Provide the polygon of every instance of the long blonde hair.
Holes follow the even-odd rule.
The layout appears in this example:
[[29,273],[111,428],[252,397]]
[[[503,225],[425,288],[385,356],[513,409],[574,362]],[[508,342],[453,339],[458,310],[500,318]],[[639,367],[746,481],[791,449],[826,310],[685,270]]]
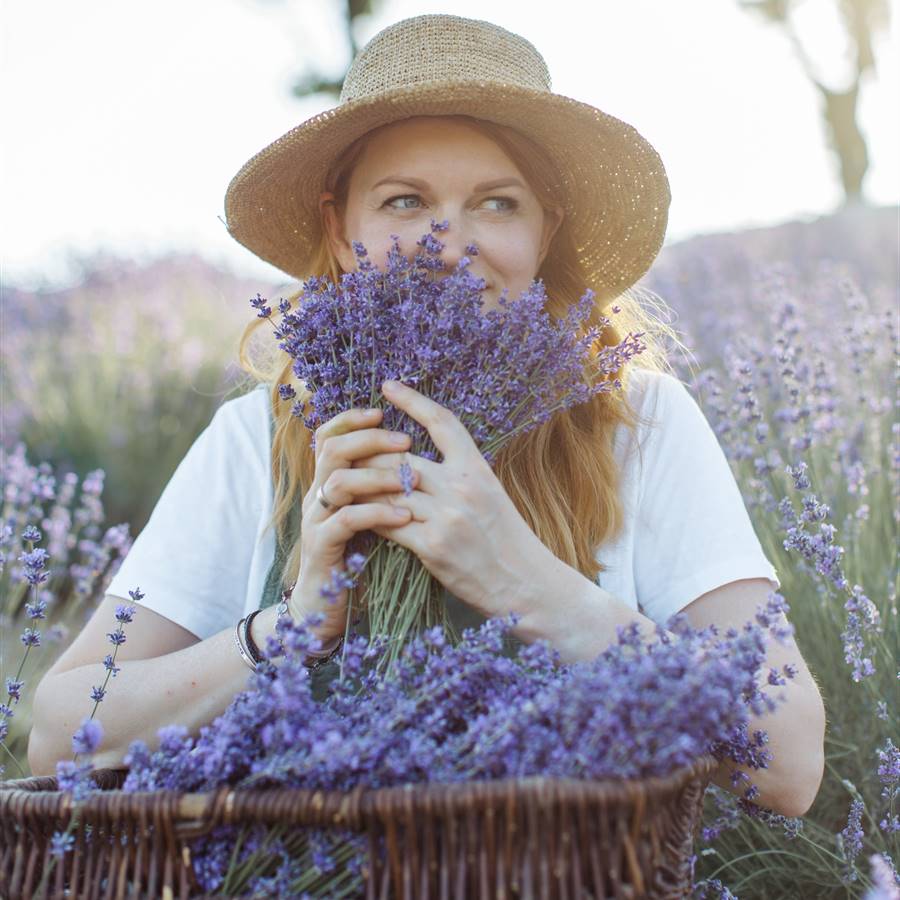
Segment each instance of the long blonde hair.
[[[672,372],[664,347],[665,338],[682,346],[671,326],[656,317],[644,303],[660,299],[641,289],[631,287],[612,300],[598,300],[587,325],[598,326],[604,313],[613,319],[602,335],[602,343],[615,346],[629,333],[644,332],[640,340],[647,348],[611,376],[622,380],[623,390],[597,394],[590,401],[560,413],[541,426],[513,440],[498,453],[493,470],[519,512],[541,541],[559,558],[593,581],[604,567],[596,558],[597,547],[618,535],[624,524],[619,489],[619,474],[613,454],[613,433],[620,424],[632,430],[641,420],[625,398],[631,367]],[[277,386],[290,383],[297,393],[296,400],[306,405],[311,393],[292,375],[292,358],[277,346],[268,360],[252,359],[248,345],[259,327],[273,327],[264,319],[256,318],[245,328],[239,343],[239,366],[251,379],[271,386],[270,397],[274,418],[271,459],[274,500],[273,513],[265,531],[274,526],[280,542],[287,544],[290,511],[301,503],[315,476],[315,456],[310,444],[310,434],[301,420],[291,414],[291,402],[281,400]],[[557,320],[590,287],[578,257],[576,237],[564,217],[536,277],[543,279],[548,298],[545,311]],[[560,180],[554,165],[539,146],[514,129],[467,116],[453,116],[464,121],[497,143],[517,166],[547,212],[559,203],[554,191]],[[376,129],[353,142],[336,161],[326,182],[339,216],[345,210],[350,176]],[[339,281],[342,271],[322,228],[322,236],[307,273]],[[301,559],[299,536],[295,536],[282,573],[280,591],[293,583],[299,574]],[[293,306],[302,288],[287,296]],[[610,315],[614,304],[622,311]],[[277,321],[278,311],[273,307],[273,321]]]

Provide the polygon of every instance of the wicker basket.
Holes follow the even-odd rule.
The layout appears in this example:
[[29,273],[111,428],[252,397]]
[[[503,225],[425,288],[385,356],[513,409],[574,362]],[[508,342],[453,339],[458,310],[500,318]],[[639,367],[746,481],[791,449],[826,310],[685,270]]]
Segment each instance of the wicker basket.
[[[532,777],[506,781],[433,784],[341,792],[282,789],[233,790],[225,785],[213,793],[149,792],[133,794],[120,791],[127,769],[102,769],[91,774],[99,790],[80,807],[74,849],[55,865],[43,898],[201,897],[190,859],[190,842],[218,825],[256,823],[338,827],[368,836],[372,863],[363,895],[367,898],[492,898],[682,898],[690,889],[689,857],[702,814],[703,796],[718,762],[706,755],[669,776],[638,781],[586,781]],[[69,824],[71,800],[59,791],[54,776],[0,782],[0,898],[33,898],[49,860],[49,836]]]

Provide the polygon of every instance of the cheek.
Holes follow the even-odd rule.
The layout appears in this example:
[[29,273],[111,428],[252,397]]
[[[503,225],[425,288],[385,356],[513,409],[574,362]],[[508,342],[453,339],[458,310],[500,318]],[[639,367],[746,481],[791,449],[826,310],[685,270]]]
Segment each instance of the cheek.
[[538,267],[538,257],[540,248],[539,235],[537,239],[530,229],[522,228],[505,235],[502,241],[496,242],[495,255],[497,265],[511,278],[530,280]]

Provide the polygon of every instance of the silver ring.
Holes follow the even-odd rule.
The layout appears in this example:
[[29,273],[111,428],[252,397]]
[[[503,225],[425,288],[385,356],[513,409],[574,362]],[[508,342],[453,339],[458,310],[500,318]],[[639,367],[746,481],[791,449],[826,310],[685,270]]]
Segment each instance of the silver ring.
[[331,509],[334,505],[325,498],[323,489],[324,485],[320,485],[317,491],[317,498],[322,505],[326,509]]

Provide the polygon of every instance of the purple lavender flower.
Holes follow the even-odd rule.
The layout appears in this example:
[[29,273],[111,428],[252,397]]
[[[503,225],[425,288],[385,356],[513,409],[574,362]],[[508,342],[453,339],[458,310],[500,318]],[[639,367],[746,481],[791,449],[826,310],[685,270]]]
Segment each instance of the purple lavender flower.
[[38,585],[44,583],[49,577],[49,573],[43,571],[43,567],[49,555],[47,550],[43,548],[38,548],[21,555],[18,559],[24,567],[24,576],[30,585]]
[[60,859],[73,848],[75,839],[74,835],[70,833],[55,832],[51,838],[50,853],[55,857]]
[[711,879],[705,879],[695,884],[692,895],[692,900],[740,900],[721,880],[713,878]]
[[93,770],[93,765],[90,761],[79,767],[74,761],[61,760],[56,763],[56,775],[58,788],[61,792],[69,794],[76,803],[85,799],[91,791],[91,786],[89,774]]
[[89,718],[83,720],[80,727],[74,734],[72,740],[73,751],[77,754],[93,754],[101,742],[103,735],[103,730],[99,721]]
[[19,702],[21,689],[24,685],[24,681],[15,679],[10,677],[6,677],[6,688],[9,698]]
[[900,881],[891,860],[885,854],[873,854],[868,858],[872,872],[873,886],[863,895],[862,900],[900,900]]
[[838,846],[845,864],[842,874],[843,883],[848,884],[858,879],[855,869],[855,860],[862,848],[862,842],[864,835],[861,825],[861,817],[864,810],[864,804],[858,799],[854,799],[851,804],[846,827],[838,835]]
[[346,563],[348,571],[351,575],[357,575],[363,571],[366,561],[366,559],[364,555],[360,553],[352,553],[347,558]]
[[[313,414],[303,420],[310,431],[345,408],[360,404],[375,405],[385,379],[399,377],[454,411],[480,437],[485,457],[490,460],[502,440],[537,426],[556,411],[586,400],[593,394],[613,388],[603,377],[592,388],[584,383],[583,362],[592,357],[595,375],[604,376],[641,349],[636,337],[592,356],[601,330],[588,328],[580,340],[575,337],[593,307],[593,294],[589,290],[560,323],[553,323],[543,309],[546,298],[542,282],[537,282],[516,301],[502,300],[500,309],[481,316],[483,280],[472,277],[462,259],[448,277],[435,281],[429,274],[444,263],[437,257],[443,246],[431,233],[416,242],[424,252],[411,260],[401,255],[395,239],[383,271],[366,261],[367,251],[358,241],[352,242],[359,269],[343,276],[338,286],[318,277],[305,281],[296,311],[285,314],[275,333],[281,348],[294,358],[293,373],[313,389]],[[387,406],[385,427],[396,428],[406,416]],[[404,423],[418,432],[421,450],[432,450],[419,423]],[[432,222],[433,232],[444,230],[448,223]],[[266,308],[260,296],[250,302],[256,308]],[[285,400],[294,395],[282,384]]]
[[403,490],[405,495],[408,496],[412,493],[413,487],[413,471],[409,463],[405,462],[400,465],[400,474]]
[[876,750],[879,758],[878,775],[880,780],[884,786],[882,797],[890,799],[897,795],[900,784],[900,750],[893,743],[889,736],[885,741],[884,748]]
[[41,636],[39,631],[26,627],[21,634],[20,639],[24,646],[28,648],[41,645]]
[[120,667],[115,666],[114,663],[113,657],[111,654],[107,654],[104,658],[103,663],[105,668],[110,672],[113,677],[120,671]]
[[119,645],[125,643],[126,639],[124,632],[120,627],[112,633],[107,633],[107,636],[112,644]]

